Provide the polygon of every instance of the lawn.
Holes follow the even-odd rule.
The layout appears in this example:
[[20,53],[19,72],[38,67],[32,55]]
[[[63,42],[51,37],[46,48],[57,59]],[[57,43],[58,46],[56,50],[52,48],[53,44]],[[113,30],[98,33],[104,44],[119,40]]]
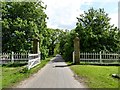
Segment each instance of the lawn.
[[70,66],[71,70],[73,70],[73,72],[77,74],[80,78],[83,78],[86,85],[90,88],[118,88],[118,82],[119,80],[115,78],[114,79],[111,75],[115,73],[116,75],[118,72],[118,66],[104,66],[90,65],[74,65]]
[[0,64],[0,90],[2,89],[2,68]]
[[12,87],[21,81],[27,78],[38,71],[39,70],[49,62],[49,61],[52,57],[48,58],[46,60],[42,60],[40,64],[28,71],[26,67],[24,66],[15,66],[14,65],[12,66],[7,65],[9,66],[3,66],[2,69],[2,88],[8,88]]

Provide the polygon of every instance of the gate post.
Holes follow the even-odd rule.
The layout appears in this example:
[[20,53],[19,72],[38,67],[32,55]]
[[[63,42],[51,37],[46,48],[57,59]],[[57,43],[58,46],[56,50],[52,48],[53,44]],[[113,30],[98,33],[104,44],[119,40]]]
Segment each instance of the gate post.
[[33,51],[34,55],[35,53],[39,53],[40,52],[39,49],[39,39],[34,39],[33,42]]
[[34,54],[38,54],[38,59],[39,57],[38,61],[40,64],[40,60],[41,58],[40,57],[41,53],[40,55],[39,43],[39,39],[34,39],[33,42],[33,52]]
[[74,63],[76,64],[79,64],[80,62],[80,40],[77,36],[74,40],[74,61],[75,59]]
[[12,50],[11,58],[11,62],[14,63],[14,52]]

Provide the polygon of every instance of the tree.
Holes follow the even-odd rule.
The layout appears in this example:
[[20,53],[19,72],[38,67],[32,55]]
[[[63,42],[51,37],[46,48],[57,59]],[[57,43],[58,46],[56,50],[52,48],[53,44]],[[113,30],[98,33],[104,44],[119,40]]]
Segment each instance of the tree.
[[12,52],[10,51],[19,52],[27,52],[32,50],[32,42],[34,38],[41,38],[42,36],[42,32],[45,30],[46,26],[46,21],[47,16],[44,11],[46,8],[42,6],[42,1],[38,1],[40,2],[3,2],[2,5],[2,51],[5,52]]
[[61,33],[59,37],[60,45],[59,44],[60,48],[59,46],[61,55],[63,55],[63,57],[66,61],[71,60],[72,60],[72,54],[74,50],[74,42],[73,41],[75,37],[75,30],[67,31],[66,29],[66,31]]
[[60,29],[56,29],[48,28],[48,33],[49,31],[48,38],[50,38],[46,40],[49,40],[49,47],[48,45],[49,51],[49,55],[53,55],[54,53],[54,49],[58,47],[59,49],[58,45],[59,47],[59,35],[60,35],[62,31]]
[[110,17],[109,19],[108,14],[105,13],[104,9],[95,10],[92,8],[88,10],[88,12],[85,11],[84,14],[81,14],[80,17],[77,17],[78,21],[76,25],[76,28],[70,31],[63,31],[59,36],[59,40],[60,44],[59,46],[60,50],[59,50],[61,54],[65,60],[72,60],[72,54],[74,50],[74,43],[73,41],[76,36],[76,34],[77,32],[80,39],[80,52],[98,52],[102,50],[104,51],[111,52],[118,52],[116,51],[120,50],[120,29],[119,31],[117,27],[114,27],[114,25],[110,25]]
[[114,37],[115,35],[118,36],[118,30],[114,25],[110,25],[110,18],[109,18],[107,13],[105,13],[104,9],[101,9],[95,10],[92,8],[90,8],[87,13],[85,10],[83,15],[82,13],[80,16],[81,17],[77,17],[78,21],[76,25],[77,25],[75,29],[76,33],[79,33],[80,41],[81,51],[85,52],[89,52],[93,51],[92,52],[96,51],[98,52],[102,50],[106,51],[115,52],[113,51],[118,51],[117,46],[118,42]]

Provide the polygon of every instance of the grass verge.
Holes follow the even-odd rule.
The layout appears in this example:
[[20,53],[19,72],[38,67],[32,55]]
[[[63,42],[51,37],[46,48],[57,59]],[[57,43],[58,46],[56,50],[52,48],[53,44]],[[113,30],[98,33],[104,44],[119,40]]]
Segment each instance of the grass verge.
[[[71,65],[70,67],[73,72],[79,76],[77,77],[83,78],[84,82],[88,87],[89,88],[117,88],[119,87],[119,83],[118,83],[120,80],[112,77],[112,74],[118,74],[118,70],[119,66],[105,66],[89,65]],[[69,62],[68,64],[70,64]]]
[[21,81],[29,77],[33,74],[37,72],[49,62],[52,57],[48,58],[44,59],[46,60],[41,60],[41,63],[39,64],[35,67],[29,70],[26,70],[28,69],[24,66],[14,66],[14,65],[9,67],[9,65],[7,66],[3,66],[2,69],[2,88],[11,88],[12,87]]
[[0,65],[0,90],[2,89],[2,65]]

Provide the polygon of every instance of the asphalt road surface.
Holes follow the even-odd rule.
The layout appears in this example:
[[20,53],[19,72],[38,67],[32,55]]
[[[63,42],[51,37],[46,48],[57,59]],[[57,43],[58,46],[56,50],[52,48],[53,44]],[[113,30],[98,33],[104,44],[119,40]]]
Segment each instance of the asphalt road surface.
[[74,74],[73,73],[64,61],[62,57],[60,55],[56,55],[56,57],[55,57],[44,67],[35,74],[29,78],[23,81],[18,85],[17,84],[16,88],[85,88],[85,86],[81,83],[77,81],[74,77]]

